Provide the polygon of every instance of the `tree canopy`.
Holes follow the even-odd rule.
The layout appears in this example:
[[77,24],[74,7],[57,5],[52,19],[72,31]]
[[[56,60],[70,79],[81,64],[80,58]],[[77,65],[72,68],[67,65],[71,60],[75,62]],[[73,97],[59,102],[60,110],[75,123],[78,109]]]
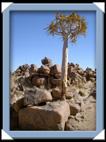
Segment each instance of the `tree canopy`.
[[87,25],[84,17],[82,17],[76,13],[74,12],[73,12],[69,15],[64,15],[60,13],[57,13],[55,18],[47,28],[49,33],[52,35],[59,35],[63,37],[63,38],[67,38],[71,40],[71,42],[76,42],[77,36],[80,35],[84,35],[86,33]]

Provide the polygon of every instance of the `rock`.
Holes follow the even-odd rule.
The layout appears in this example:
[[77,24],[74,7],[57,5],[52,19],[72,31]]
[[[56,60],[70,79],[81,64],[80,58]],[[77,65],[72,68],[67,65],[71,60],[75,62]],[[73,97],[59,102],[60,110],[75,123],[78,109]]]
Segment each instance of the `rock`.
[[13,104],[12,107],[16,112],[20,112],[18,111],[24,107],[24,97],[20,99],[16,101],[17,102]]
[[20,91],[24,91],[23,85],[20,83],[18,85],[18,90]]
[[57,79],[60,79],[61,77],[61,73],[57,73],[55,75],[54,73],[54,77]]
[[52,64],[52,63],[51,59],[50,59],[46,57],[45,58],[41,60],[42,64],[50,67]]
[[19,123],[20,129],[25,130],[64,130],[65,123],[68,119],[69,114],[70,116],[70,111],[68,103],[65,101],[55,101],[57,102],[52,102],[45,104],[47,105],[41,106],[33,106],[22,109],[19,112]]
[[88,79],[93,82],[95,82],[95,78],[91,77]]
[[[87,81],[92,80],[90,81],[95,81],[96,77],[96,72],[91,69],[92,68],[88,68],[84,71],[86,72],[86,77]],[[93,78],[94,78],[94,79],[93,80]]]
[[78,69],[80,70],[77,70],[77,73],[82,76],[84,75],[84,71],[82,69]]
[[60,87],[61,85],[61,79],[56,79],[52,78],[50,81],[52,85],[52,86],[56,87],[56,86]]
[[[75,117],[76,118],[69,118],[67,122],[66,121],[65,130],[78,131],[76,130],[85,131],[95,131],[96,129],[96,105],[93,105],[91,109],[87,108],[86,108],[84,112],[78,113],[77,114]],[[91,104],[88,105],[91,106]]]
[[23,64],[25,65],[19,66],[19,68],[21,71],[25,71],[25,70],[29,69],[29,65],[27,64]]
[[30,76],[30,74],[28,70],[27,71],[26,70],[24,74],[26,78]]
[[21,70],[18,68],[15,72],[16,75],[19,76],[21,75]]
[[35,64],[31,64],[29,69],[30,75],[31,75],[37,72],[37,66]]
[[10,109],[10,130],[18,130],[18,114],[11,106]]
[[70,67],[74,67],[76,66],[72,63],[68,63],[68,66]]
[[33,77],[32,80],[32,84],[38,87],[42,86],[43,85],[44,86],[46,82],[45,78]]
[[70,108],[70,114],[72,115],[76,115],[79,111],[80,113],[80,106],[77,104],[70,104],[72,103],[69,104]]
[[71,87],[69,87],[71,86],[67,87],[66,99],[70,99],[74,97],[76,94],[77,92],[78,94],[79,90]]
[[71,72],[70,75],[71,80],[76,80],[74,79],[78,76],[77,75],[75,72]]
[[92,95],[96,100],[96,88],[94,88],[91,93],[90,95]]
[[75,68],[79,69],[77,68],[79,68],[79,64],[75,64]]
[[52,97],[50,92],[44,89],[41,89],[38,88],[34,89],[26,90],[25,93],[24,103],[25,107],[27,105],[37,105],[44,102],[52,101]]
[[10,103],[10,104],[15,111],[16,112],[17,112],[22,108],[24,107],[24,93],[21,91],[16,91],[12,96],[11,94]]
[[51,90],[53,91],[51,92],[52,96],[55,100],[60,99],[61,99],[62,96],[60,88],[57,88],[57,87]]
[[50,68],[47,66],[42,66],[38,69],[38,73],[46,75],[49,75],[50,71]]
[[55,76],[55,74],[61,74],[61,66],[57,64],[56,64],[52,66],[50,70],[50,74]]
[[87,90],[81,88],[79,91],[79,94],[82,96],[88,96],[89,95],[87,91]]
[[10,97],[10,104],[12,105],[22,98],[24,97],[24,92],[22,91],[15,91],[14,94],[13,93]]

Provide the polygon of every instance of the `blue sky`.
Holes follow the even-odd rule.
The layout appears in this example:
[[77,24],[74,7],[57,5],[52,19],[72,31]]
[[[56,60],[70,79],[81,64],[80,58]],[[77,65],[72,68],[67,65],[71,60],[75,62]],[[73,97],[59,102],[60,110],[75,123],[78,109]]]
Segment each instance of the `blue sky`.
[[[12,12],[11,15],[11,70],[13,71],[21,65],[26,64],[36,64],[38,67],[41,66],[41,59],[45,57],[46,56],[52,59],[54,64],[61,64],[62,60],[62,54],[63,42],[61,37],[57,36],[52,36],[48,34],[46,30],[44,30],[51,22],[55,17],[56,13],[57,12],[45,12],[42,11],[38,12]],[[80,10],[79,15],[84,16],[87,22],[87,27],[88,27],[85,38],[84,36],[80,36],[75,44],[69,42],[68,55],[68,59],[70,63],[72,62],[76,64],[77,63],[78,64],[84,69],[88,67],[95,69],[95,60],[96,40],[96,30],[95,32],[96,26],[96,17],[95,12],[86,12],[88,11],[81,12]],[[70,14],[70,12],[61,12],[66,14]]]

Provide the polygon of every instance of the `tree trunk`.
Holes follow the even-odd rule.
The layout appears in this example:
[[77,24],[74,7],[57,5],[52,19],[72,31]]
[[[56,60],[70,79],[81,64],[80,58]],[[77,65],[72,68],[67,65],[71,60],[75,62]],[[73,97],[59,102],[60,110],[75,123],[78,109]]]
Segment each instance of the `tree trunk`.
[[67,86],[67,79],[68,65],[68,39],[66,39],[68,38],[64,39],[63,51],[62,64],[62,79],[61,77],[62,83],[62,98],[65,99],[66,92]]

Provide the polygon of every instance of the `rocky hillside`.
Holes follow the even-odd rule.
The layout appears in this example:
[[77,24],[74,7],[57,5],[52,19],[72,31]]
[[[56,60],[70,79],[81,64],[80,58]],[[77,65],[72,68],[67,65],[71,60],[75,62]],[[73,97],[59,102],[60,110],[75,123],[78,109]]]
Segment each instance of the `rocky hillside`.
[[51,60],[46,57],[41,60],[42,64],[40,68],[33,64],[30,65],[26,64],[18,67],[11,75],[11,84],[10,103],[11,129],[14,130],[73,130],[71,131],[78,130],[95,130],[96,126],[95,114],[96,100],[96,72],[89,68],[85,70],[81,69],[78,64],[68,63],[68,78],[66,100],[61,100],[61,66],[57,64],[53,65]]

